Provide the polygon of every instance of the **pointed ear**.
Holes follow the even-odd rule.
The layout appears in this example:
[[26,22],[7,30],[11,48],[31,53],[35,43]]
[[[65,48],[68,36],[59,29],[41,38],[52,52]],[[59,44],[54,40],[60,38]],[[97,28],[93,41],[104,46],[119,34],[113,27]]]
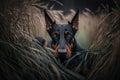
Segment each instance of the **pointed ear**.
[[69,21],[68,23],[71,24],[73,29],[78,30],[79,23],[78,25],[79,17],[79,10],[78,10],[70,23]]
[[53,21],[48,14],[49,13],[45,10],[44,9],[44,13],[46,25],[46,29],[48,30],[52,29],[52,25],[55,24],[55,20],[53,23]]

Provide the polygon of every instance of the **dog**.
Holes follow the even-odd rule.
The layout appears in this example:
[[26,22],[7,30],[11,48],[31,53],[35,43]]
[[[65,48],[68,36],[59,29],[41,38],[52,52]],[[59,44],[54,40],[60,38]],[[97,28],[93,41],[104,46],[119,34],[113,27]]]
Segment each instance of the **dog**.
[[[79,23],[78,24],[79,18],[79,10],[77,11],[75,15],[71,21],[70,23],[69,20],[67,24],[56,24],[56,22],[51,19],[47,11],[45,10],[44,9],[44,13],[46,25],[46,29],[50,36],[52,40],[50,41],[49,41],[47,46],[53,49],[54,51],[54,55],[55,57],[60,59],[61,62],[62,60],[62,62],[67,59],[74,55],[76,51],[77,52],[81,52],[79,51],[83,50],[78,44],[76,41],[75,36],[76,32],[78,31],[78,27]],[[42,38],[40,37],[36,37],[37,40],[41,43],[45,45],[46,45],[46,41]]]
[[79,18],[79,9],[76,13],[72,19],[71,22],[69,20],[67,24],[56,24],[56,22],[51,19],[47,11],[45,9],[44,13],[46,25],[46,29],[49,34],[51,38],[51,41],[47,42],[41,37],[36,37],[37,40],[41,43],[42,43],[43,46],[46,46],[53,49],[54,51],[54,56],[58,59],[59,59],[61,63],[65,63],[63,62],[69,59],[69,58],[73,56],[78,52],[82,53],[81,54],[77,56],[72,60],[69,62],[67,68],[68,68],[74,71],[77,69],[75,69],[79,64],[83,64],[80,67],[80,71],[78,71],[82,74],[86,75],[89,71],[93,62],[92,62],[93,60],[91,54],[87,54],[89,53],[87,52],[79,46],[75,38],[75,35],[78,30],[78,28],[79,22],[78,24]]

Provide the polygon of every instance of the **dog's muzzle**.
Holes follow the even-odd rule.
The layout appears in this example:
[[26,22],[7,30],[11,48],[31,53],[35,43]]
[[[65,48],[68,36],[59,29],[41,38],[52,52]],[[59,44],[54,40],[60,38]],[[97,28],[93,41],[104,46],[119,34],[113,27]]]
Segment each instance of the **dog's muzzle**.
[[62,45],[62,47],[58,45],[58,47],[57,45],[55,49],[54,47],[55,53],[54,52],[55,57],[56,57],[64,61],[64,60],[68,59],[71,55],[71,47],[69,45],[65,45],[64,48]]

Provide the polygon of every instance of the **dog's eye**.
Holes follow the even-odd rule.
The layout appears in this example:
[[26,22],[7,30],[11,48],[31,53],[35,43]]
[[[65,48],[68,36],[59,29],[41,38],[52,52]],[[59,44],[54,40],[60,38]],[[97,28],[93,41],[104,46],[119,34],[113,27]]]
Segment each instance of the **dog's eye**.
[[71,34],[67,31],[65,31],[65,35],[67,39],[70,39],[71,38]]
[[54,38],[58,38],[59,36],[59,32],[55,32],[53,35]]

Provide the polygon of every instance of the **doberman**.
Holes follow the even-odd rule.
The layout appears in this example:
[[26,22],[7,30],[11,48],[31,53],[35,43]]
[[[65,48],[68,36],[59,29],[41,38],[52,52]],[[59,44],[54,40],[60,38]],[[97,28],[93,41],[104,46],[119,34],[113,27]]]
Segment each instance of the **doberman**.
[[[76,33],[78,29],[79,14],[79,10],[77,11],[75,15],[71,21],[70,23],[68,20],[68,24],[56,24],[56,22],[52,20],[48,14],[49,13],[45,10],[44,12],[46,25],[46,29],[50,36],[52,40],[50,41],[49,42],[47,46],[53,49],[54,51],[54,55],[58,60],[59,58],[62,64],[63,62],[76,54],[76,52],[78,52],[82,53],[82,55],[75,57],[75,59],[68,64],[70,65],[66,66],[70,69],[72,69],[76,66],[80,64],[80,62],[82,62],[81,65],[82,63],[82,68],[86,67],[88,67],[86,68],[91,67],[91,61],[89,57],[87,55],[88,60],[86,61],[85,59],[87,58],[85,58],[87,54],[87,52],[79,46],[74,36],[75,36]],[[41,43],[46,45],[46,41],[42,38],[40,37],[36,37],[37,40]],[[81,57],[83,58],[80,58]]]
[[[55,57],[59,58],[62,62],[66,59],[67,59],[74,55],[76,51],[77,52],[78,52],[82,50],[82,48],[80,48],[80,47],[77,43],[74,37],[78,29],[79,12],[79,9],[73,18],[71,22],[68,21],[68,24],[56,24],[56,22],[52,20],[48,14],[49,13],[45,10],[44,12],[45,16],[46,27],[47,31],[49,34],[52,40],[50,41],[48,47],[52,48],[52,50],[53,48],[55,52],[54,53]],[[40,37],[36,37],[36,39],[40,41],[41,43],[45,44],[45,40]]]

